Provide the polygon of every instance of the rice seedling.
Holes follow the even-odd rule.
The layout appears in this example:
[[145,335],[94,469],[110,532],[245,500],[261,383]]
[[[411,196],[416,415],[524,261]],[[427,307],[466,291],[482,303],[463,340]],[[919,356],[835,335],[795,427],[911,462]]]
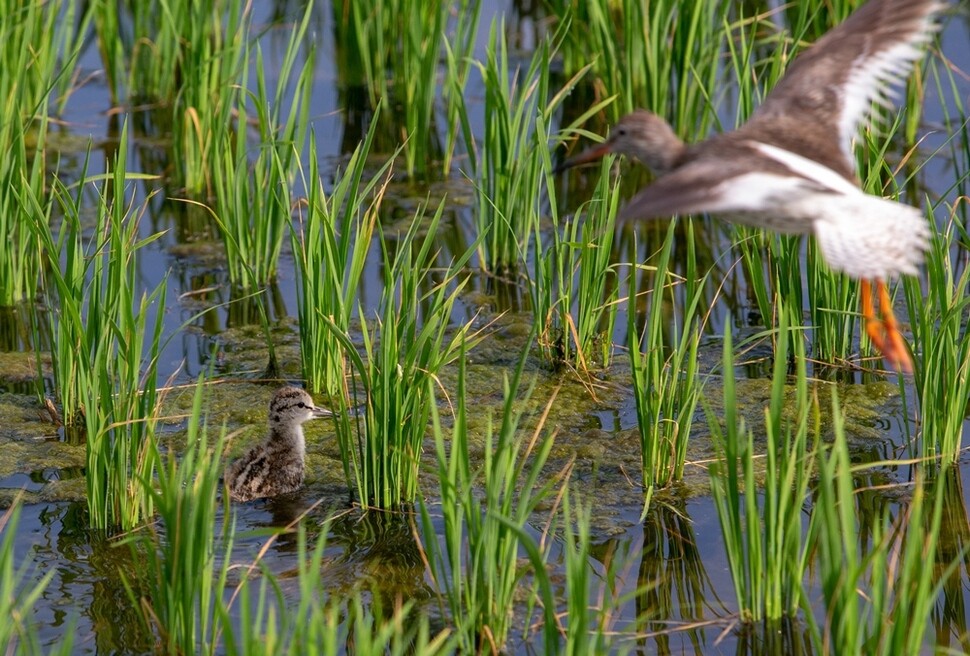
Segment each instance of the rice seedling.
[[883,654],[920,653],[923,649],[924,636],[942,587],[962,560],[962,555],[948,563],[937,563],[936,556],[940,535],[944,495],[941,486],[927,484],[922,474],[917,475],[911,498],[894,519],[887,510],[865,533],[854,513],[853,471],[845,434],[844,421],[837,394],[833,391],[833,424],[835,438],[828,455],[819,456],[820,485],[810,521],[809,538],[813,546],[825,611],[824,624],[819,628],[812,619],[807,595],[802,601],[812,628],[813,643],[819,652]]
[[450,320],[456,298],[468,280],[459,280],[459,273],[473,254],[477,243],[449,265],[444,273],[432,279],[429,272],[434,263],[435,236],[444,210],[442,202],[428,222],[423,207],[414,216],[407,233],[399,238],[392,253],[384,233],[379,232],[386,275],[377,317],[369,322],[360,308],[363,358],[345,332],[341,332],[329,317],[320,316],[331,336],[340,343],[366,393],[366,407],[362,428],[354,432],[349,411],[347,394],[338,395],[336,428],[344,463],[351,462],[353,482],[361,504],[366,507],[395,508],[413,501],[417,493],[417,477],[423,440],[434,401],[433,390],[439,370],[460,356],[463,342],[476,343],[479,333],[472,333],[470,322],[453,329]]
[[[382,115],[382,121],[393,121],[398,130],[409,177],[426,177],[438,167],[434,163],[443,156],[447,174],[456,143],[457,123],[463,121],[468,125],[463,96],[481,4],[480,0],[463,0],[454,7],[444,2],[422,2],[415,0],[386,0],[370,7],[350,2],[333,2],[335,45],[344,86],[362,84],[367,87],[372,108],[382,101],[395,109]],[[447,68],[442,94],[446,99],[448,121],[446,147],[443,152],[435,122],[435,110],[439,85],[439,63],[444,49],[451,61]],[[452,10],[455,16],[455,35],[451,43],[445,38]]]
[[[255,53],[255,91],[250,88],[248,70],[243,73],[241,87],[244,91],[237,109],[239,129],[215,147],[220,173],[213,176],[214,198],[213,214],[224,242],[230,283],[238,289],[259,289],[275,279],[282,243],[291,221],[291,188],[299,157],[305,145],[307,134],[309,96],[313,77],[313,56],[306,58],[292,89],[289,88],[301,40],[309,24],[309,5],[299,29],[293,31],[283,58],[274,95],[270,96],[267,88],[261,50],[257,47]],[[248,133],[242,126],[249,126],[250,114],[245,101],[250,95],[253,101],[259,145],[255,161],[250,163]],[[246,60],[251,55],[247,47]]]
[[225,3],[211,0],[175,9],[183,11],[177,28],[185,45],[180,63],[177,95],[171,96],[175,89],[167,89],[161,97],[171,101],[173,141],[177,148],[173,161],[175,178],[192,197],[210,193],[216,188],[215,178],[220,177],[220,153],[232,142],[234,124],[236,133],[245,135],[248,127],[243,116],[235,116],[238,106],[246,102],[245,85],[238,85],[251,59],[247,44],[251,25],[251,12],[238,2]]
[[[568,80],[558,92],[550,96],[549,64],[561,35],[542,41],[536,49],[524,74],[510,68],[504,23],[492,23],[485,63],[475,62],[481,74],[485,88],[484,118],[485,132],[481,144],[475,146],[478,153],[476,223],[478,234],[487,236],[481,242],[480,262],[488,272],[498,274],[515,272],[525,260],[532,237],[538,227],[547,197],[554,214],[552,167],[546,135],[554,114],[581,77],[582,71]],[[590,113],[600,110],[608,102],[604,101],[593,107]],[[543,284],[545,289],[552,290],[551,282],[547,279]],[[576,130],[571,126],[562,132],[568,135]],[[553,145],[565,139],[560,136]],[[576,121],[586,119],[588,113]]]
[[[970,357],[970,331],[966,330],[970,307],[966,299],[970,282],[965,249],[968,242],[968,183],[970,179],[970,136],[966,133],[967,110],[951,69],[935,57],[928,62],[927,77],[934,80],[936,94],[951,101],[942,104],[945,133],[949,135],[939,150],[953,162],[954,178],[944,197],[956,197],[953,205],[943,201],[927,202],[933,237],[926,258],[926,282],[923,286],[918,279],[905,279],[902,284],[906,299],[913,338],[913,352],[921,354],[916,360],[914,375],[922,438],[919,442],[919,455],[940,459],[943,464],[955,462],[961,449],[967,405],[960,403],[960,396],[970,393],[967,368]],[[910,180],[916,178],[913,170]]]
[[970,330],[966,329],[970,312],[970,270],[957,244],[960,230],[953,214],[941,232],[936,230],[926,258],[927,292],[923,291],[919,279],[908,279],[903,282],[913,335],[913,349],[923,355],[916,359],[913,379],[920,411],[920,456],[939,459],[943,464],[955,463],[961,451],[967,410],[967,400],[970,396]]
[[4,237],[0,242],[0,307],[9,307],[35,298],[43,259],[40,243],[28,221],[50,219],[48,214],[34,215],[30,206],[23,207],[20,188],[28,186],[32,195],[40,199],[45,197],[45,176],[47,161],[48,116],[53,94],[59,89],[62,103],[69,94],[64,81],[71,82],[70,71],[77,54],[75,26],[77,8],[74,3],[15,2],[8,0],[0,4],[0,68],[5,72],[0,78],[0,140],[6,150],[0,162],[0,232]]
[[356,148],[344,171],[336,176],[328,195],[319,171],[315,137],[310,139],[310,179],[303,184],[308,190],[305,220],[301,213],[299,229],[293,225],[290,235],[298,275],[297,300],[300,329],[302,373],[309,389],[313,393],[325,392],[332,397],[343,393],[346,365],[342,345],[331,337],[329,329],[323,325],[324,317],[343,333],[349,332],[365,264],[372,242],[380,206],[393,158],[389,159],[368,181],[364,179],[365,169],[378,122],[373,120],[364,141]]
[[[34,213],[31,207],[22,208],[21,194],[27,193],[39,199],[44,198],[45,173],[44,168],[45,158],[38,154],[30,161],[26,146],[27,129],[16,116],[20,108],[10,106],[20,104],[13,100],[17,94],[0,96],[5,99],[3,113],[9,120],[0,120],[0,139],[9,146],[7,153],[0,161],[0,232],[6,237],[0,241],[0,307],[11,307],[34,298],[38,290],[38,282],[43,255],[40,242],[28,221],[49,221],[50,203],[46,203]],[[42,151],[46,134],[46,114],[38,130],[39,146]],[[29,188],[29,192],[20,191],[21,187]]]
[[389,97],[389,82],[393,48],[397,44],[396,23],[393,18],[400,3],[395,0],[391,0],[368,6],[344,0],[331,3],[333,14],[333,38],[339,87],[367,86],[371,107],[376,107],[380,99]]
[[[434,119],[438,85],[438,64],[442,49],[448,17],[448,5],[444,2],[425,2],[421,0],[399,0],[400,11],[398,15],[402,20],[397,32],[401,39],[399,58],[392,53],[393,95],[402,108],[404,116],[403,151],[409,177],[425,177],[431,172],[431,165],[441,150]],[[384,114],[389,118],[393,113]]]
[[[88,269],[81,229],[79,209],[82,202],[83,184],[75,188],[75,196],[71,197],[70,190],[56,177],[53,182],[52,199],[56,198],[62,207],[63,216],[58,237],[55,243],[48,220],[52,205],[31,186],[23,187],[22,205],[33,217],[27,222],[33,230],[47,260],[53,260],[50,267],[54,282],[45,292],[49,308],[61,308],[51,313],[53,343],[51,351],[52,366],[56,395],[61,407],[61,415],[66,426],[84,424],[84,386],[90,367],[78,351],[77,345],[94,342],[94,335],[86,340],[83,299],[85,295]],[[40,329],[33,334],[36,341],[35,351],[41,352]],[[85,179],[89,161],[85,160],[81,170],[81,179]]]
[[616,317],[618,288],[612,261],[616,216],[620,201],[619,184],[611,180],[605,162],[593,197],[572,216],[559,221],[555,198],[550,196],[553,221],[551,244],[543,244],[543,233],[538,226],[533,230],[535,275],[529,280],[535,317],[540,326],[538,341],[541,351],[548,361],[555,363],[566,362],[578,371],[587,372],[591,369],[608,366],[612,358],[612,335]]
[[720,459],[710,467],[713,500],[718,514],[741,620],[747,623],[766,621],[772,623],[795,617],[801,600],[806,557],[802,512],[812,474],[813,453],[808,452],[808,434],[812,423],[816,437],[820,431],[818,406],[809,399],[803,349],[800,341],[795,341],[796,362],[794,418],[787,420],[785,407],[789,340],[786,313],[780,312],[770,406],[765,409],[766,449],[762,493],[757,493],[758,476],[753,432],[738,418],[734,382],[734,357],[730,331],[726,325],[723,360],[724,430],[713,413],[709,412],[709,424]]
[[442,96],[445,104],[446,124],[446,135],[441,166],[442,174],[446,178],[450,175],[458,138],[460,132],[465,145],[469,163],[469,174],[477,171],[477,155],[474,148],[475,142],[465,101],[465,89],[472,63],[481,9],[481,0],[460,0],[454,11],[455,18],[451,37],[443,40],[446,65]]
[[706,91],[714,88],[725,32],[722,28],[731,4],[720,0],[708,0],[687,5],[669,0],[648,3],[626,0],[618,3],[601,0],[594,2],[570,2],[561,0],[549,4],[561,27],[567,27],[563,50],[565,75],[572,75],[591,62],[602,96],[617,95],[618,101],[608,109],[611,122],[638,107],[645,107],[673,119],[673,124],[686,131],[697,130],[696,134],[705,134],[714,114],[708,110],[710,98]]
[[[70,73],[79,48],[79,41],[86,25],[75,4],[56,0],[52,2],[22,2],[15,0],[4,0],[0,5],[0,60],[6,73],[0,84],[0,89],[9,93],[4,96],[4,124],[10,119],[18,126],[36,115],[45,117],[55,87],[64,100],[69,94],[67,90],[72,81]],[[15,105],[20,111],[11,115],[6,112]]]
[[[568,485],[562,489],[562,538],[566,584],[565,625],[561,648],[552,651],[547,645],[546,653],[553,651],[571,656],[580,656],[591,653],[613,653],[610,636],[613,610],[612,606],[608,581],[600,583],[602,598],[598,601],[590,598],[594,578],[590,562],[592,542],[590,525],[591,521],[591,507],[579,501],[572,501]],[[544,605],[548,605],[555,600],[544,600]],[[612,579],[608,571],[606,579]]]
[[171,130],[170,136],[178,151],[170,159],[174,179],[193,197],[212,191],[212,177],[221,165],[218,154],[222,143],[229,138],[233,128],[233,114],[242,95],[238,83],[248,62],[247,42],[251,25],[251,7],[223,0],[207,0],[203,2],[185,2],[181,0],[151,0],[146,2],[126,3],[97,2],[93,4],[94,24],[109,89],[115,104],[125,101],[145,108],[161,106],[172,119],[163,121]]
[[700,335],[704,277],[697,277],[692,226],[688,227],[688,255],[686,269],[686,304],[680,325],[665,326],[667,299],[673,298],[675,285],[669,270],[669,261],[676,225],[673,221],[668,228],[663,247],[656,262],[650,307],[643,330],[638,329],[636,305],[638,272],[634,269],[629,280],[628,339],[632,379],[641,445],[642,484],[644,491],[644,514],[649,507],[654,491],[682,479],[691,428],[700,393],[700,385],[697,379],[697,352]]
[[[297,580],[300,592],[298,606],[282,616],[279,645],[266,643],[265,636],[276,631],[260,631],[251,643],[254,649],[242,653],[267,654],[281,653],[294,654],[335,654],[346,648],[354,653],[388,656],[411,654],[453,654],[454,638],[445,630],[433,634],[426,616],[420,614],[411,602],[400,603],[391,609],[385,609],[376,594],[367,605],[363,592],[357,589],[344,596],[327,598],[323,556],[326,545],[329,524],[325,524],[312,550],[308,549],[305,527],[301,524],[297,529]],[[246,634],[251,626],[273,626],[273,617],[268,615],[265,622],[240,622],[240,632]],[[241,607],[251,606],[243,593],[240,598]],[[266,583],[261,583],[260,596],[265,594]]]
[[[54,324],[53,366],[55,387],[66,422],[84,425],[86,436],[86,476],[90,522],[93,527],[130,529],[152,513],[152,499],[136,480],[152,478],[155,466],[154,432],[157,397],[156,387],[166,282],[138,298],[138,251],[161,235],[139,238],[140,209],[127,199],[125,158],[128,128],[124,128],[117,156],[97,198],[97,232],[86,247],[82,236],[81,219],[84,183],[73,194],[56,179],[53,192],[64,215],[61,230],[56,243],[46,222],[38,221],[34,225],[48,260],[47,308]],[[45,213],[40,200],[28,193],[25,198],[39,216]]]
[[209,443],[202,415],[204,379],[200,376],[196,384],[191,412],[187,424],[187,446],[181,454],[154,455],[160,464],[157,480],[143,479],[139,481],[152,500],[163,531],[159,534],[152,525],[126,539],[135,549],[135,556],[145,558],[145,595],[138,595],[132,581],[124,581],[132,603],[141,609],[146,630],[153,630],[161,642],[160,651],[171,654],[212,653],[216,642],[218,625],[217,608],[221,604],[228,573],[228,560],[233,540],[233,529],[227,495],[223,500],[223,565],[218,568],[215,530],[218,523],[221,460],[225,431],[213,444]]
[[817,360],[826,363],[837,363],[847,361],[856,348],[855,333],[859,323],[857,312],[859,305],[859,285],[845,275],[831,271],[825,263],[815,240],[809,240],[807,244],[806,266],[808,302],[813,354]]
[[[500,653],[505,649],[513,621],[513,605],[520,596],[525,572],[517,565],[521,550],[528,552],[538,583],[548,586],[544,557],[526,530],[533,513],[549,494],[555,481],[539,482],[539,477],[554,442],[544,429],[544,421],[555,399],[553,395],[530,438],[524,435],[520,425],[525,406],[531,397],[531,387],[522,395],[518,394],[526,358],[522,357],[511,379],[505,380],[503,413],[497,433],[489,420],[484,435],[484,461],[478,473],[471,470],[464,356],[460,357],[454,421],[450,441],[446,439],[436,406],[432,406],[432,423],[435,443],[443,528],[437,528],[429,505],[420,499],[422,541],[431,577],[454,626],[459,649],[463,653]],[[547,599],[545,628],[548,646],[556,643],[555,603],[547,589],[543,595]],[[484,500],[475,492],[481,486]]]
[[226,44],[240,34],[235,30],[223,31],[222,18],[230,18],[225,25],[239,28],[240,4],[221,0],[206,0],[202,2],[190,2],[186,0],[151,0],[147,2],[95,3],[94,27],[113,103],[125,98],[135,102],[174,102],[185,83],[190,84],[201,79],[203,72],[214,72],[207,67],[206,60],[221,58],[226,52]]
[[488,271],[500,274],[515,270],[524,260],[531,234],[538,220],[541,197],[541,154],[535,144],[533,120],[542,102],[547,98],[549,47],[544,41],[534,54],[523,80],[510,73],[504,24],[492,23],[485,64],[476,62],[483,78],[486,91],[484,113],[485,134],[480,148],[481,158],[477,181],[478,197],[476,219],[478,234],[486,235],[479,258]]

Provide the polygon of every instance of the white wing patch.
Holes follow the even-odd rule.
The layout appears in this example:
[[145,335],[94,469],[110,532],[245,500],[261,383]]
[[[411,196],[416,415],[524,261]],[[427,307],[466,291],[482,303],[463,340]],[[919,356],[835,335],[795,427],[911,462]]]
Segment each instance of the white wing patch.
[[766,156],[783,165],[791,171],[812,181],[825,188],[837,193],[848,194],[859,193],[859,189],[850,181],[831,169],[815,161],[788,150],[760,142],[750,141],[747,143]]
[[924,27],[916,41],[900,43],[878,54],[863,54],[858,57],[842,89],[844,96],[839,121],[839,133],[841,146],[843,153],[849,161],[853,161],[852,141],[856,136],[860,123],[870,115],[873,102],[888,106],[887,98],[892,96],[891,86],[899,83],[922,53],[919,46],[926,42],[932,33],[929,14]]
[[873,101],[886,107],[894,94],[892,87],[902,82],[922,54],[922,50],[939,28],[939,22],[934,20],[935,15],[947,7],[947,2],[936,0],[926,4],[907,38],[897,39],[896,43],[875,53],[862,52],[852,64],[847,79],[840,89],[844,95],[839,122],[839,136],[843,153],[851,162],[853,158],[851,142],[855,138],[860,123],[871,115]]

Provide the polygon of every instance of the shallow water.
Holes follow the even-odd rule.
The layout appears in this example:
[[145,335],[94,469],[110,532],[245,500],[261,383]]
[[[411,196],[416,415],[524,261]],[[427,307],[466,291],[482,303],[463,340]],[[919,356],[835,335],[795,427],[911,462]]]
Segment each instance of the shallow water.
[[[637,646],[647,653],[812,653],[798,625],[776,635],[750,636],[734,629],[735,603],[716,514],[707,492],[706,460],[713,455],[702,412],[695,423],[685,484],[662,496],[645,521],[640,522],[639,441],[626,357],[618,352],[614,365],[597,379],[594,396],[576,377],[550,372],[535,359],[529,371],[539,379],[533,401],[540,407],[558,387],[553,421],[559,431],[548,469],[555,472],[573,457],[579,492],[593,502],[594,570],[601,581],[611,563],[621,563],[618,596],[628,595],[613,628],[641,633]],[[136,568],[130,550],[87,530],[83,494],[84,445],[45,421],[32,396],[33,360],[22,352],[28,335],[4,322],[0,373],[0,502],[8,503],[17,489],[27,494],[17,538],[17,553],[37,566],[35,576],[56,572],[35,611],[44,644],[55,644],[74,621],[77,653],[151,652],[152,642],[141,632],[118,573]],[[220,245],[213,243],[211,227],[183,204],[156,195],[141,227],[145,235],[167,229],[167,234],[142,252],[142,283],[150,290],[170,271],[165,334],[173,336],[162,356],[160,379],[186,385],[211,366],[228,383],[212,386],[210,426],[249,427],[229,449],[235,454],[260,434],[272,388],[253,381],[267,364],[261,334],[240,302],[232,304]],[[439,613],[405,519],[377,515],[363,520],[351,507],[332,430],[322,421],[308,426],[308,486],[299,498],[285,502],[260,501],[239,506],[234,561],[250,562],[267,537],[245,535],[252,530],[287,524],[312,505],[306,524],[313,533],[326,517],[335,515],[326,556],[326,579],[335,594],[362,580],[382,580],[370,588],[375,596],[413,598],[433,617]],[[481,309],[488,318],[507,310],[490,337],[468,357],[472,408],[500,409],[502,376],[515,365],[527,336],[528,300],[522,290],[474,277],[453,319],[465,322]],[[858,462],[908,457],[915,391],[908,385],[905,406],[894,379],[872,373],[844,372],[838,376],[840,397],[847,411],[854,457]],[[321,2],[315,29],[322,44],[311,111],[325,180],[356,145],[356,112],[342,113],[333,53],[326,45],[331,11]],[[89,136],[95,141],[92,169],[102,169],[118,138],[118,118],[104,115],[110,104],[104,82],[97,78],[72,96],[61,132],[50,144],[62,153],[61,174],[79,168]],[[706,375],[720,360],[722,326],[730,322],[738,339],[758,331],[741,274],[722,260],[727,296],[714,310],[702,346],[701,369]],[[284,375],[299,379],[294,263],[286,247],[269,305]],[[963,568],[938,605],[935,641],[970,652],[970,567]],[[442,258],[450,257],[473,240],[469,184],[458,178],[430,184],[431,195],[453,198],[441,234]],[[880,509],[907,496],[908,466],[873,469],[858,484],[871,488],[859,498],[860,522],[872,522]],[[770,347],[750,353],[751,363],[737,370],[741,410],[756,431],[770,387]],[[968,542],[967,495],[961,482],[970,462],[966,457],[948,482],[948,539],[958,546]],[[128,167],[152,172],[166,151],[164,136],[152,132],[146,116],[131,148]],[[385,206],[387,223],[406,217],[429,194],[428,186],[394,183]],[[525,47],[537,20],[522,9],[488,2],[480,24],[479,49],[486,43],[490,14],[505,11]],[[295,567],[293,539],[285,536],[274,542],[264,563],[279,575],[287,597],[298,594],[285,583]],[[953,20],[942,40],[942,53],[957,64],[970,61],[970,33],[966,20]],[[922,185],[944,195],[961,165],[939,156],[919,173]],[[383,274],[374,248],[360,293],[366,311],[376,307]],[[730,236],[721,223],[704,220],[698,230],[714,255],[730,251]],[[270,30],[263,38],[269,71],[285,40],[283,30]],[[662,225],[642,229],[637,253],[648,253],[664,234]],[[943,112],[934,88],[928,86],[924,121],[931,127]],[[174,415],[184,411],[188,389],[171,392],[164,407]],[[80,66],[88,73],[101,67],[94,47],[85,52]],[[920,153],[932,153],[946,137],[930,131]],[[716,406],[721,394],[717,377],[706,383],[705,394]],[[626,320],[618,319],[615,343],[624,344]],[[473,75],[468,97],[480,100],[483,92]],[[961,96],[970,96],[970,82],[962,78]],[[168,429],[177,443],[179,424],[175,420]],[[618,251],[630,252],[630,242],[620,241]],[[530,648],[518,642],[514,650],[526,654]],[[181,326],[209,306],[214,309]]]

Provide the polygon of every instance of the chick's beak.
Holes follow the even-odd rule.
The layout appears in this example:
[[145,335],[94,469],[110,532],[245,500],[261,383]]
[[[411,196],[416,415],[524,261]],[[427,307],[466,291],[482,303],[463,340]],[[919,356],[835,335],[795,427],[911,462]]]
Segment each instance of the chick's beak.
[[333,411],[319,406],[315,406],[312,410],[312,418],[320,418],[329,417],[334,415]]

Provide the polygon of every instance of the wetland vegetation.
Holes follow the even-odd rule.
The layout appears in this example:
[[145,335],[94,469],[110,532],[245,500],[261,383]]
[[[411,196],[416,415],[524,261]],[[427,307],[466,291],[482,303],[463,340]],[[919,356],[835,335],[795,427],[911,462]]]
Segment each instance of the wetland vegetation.
[[[637,106],[658,112],[689,142],[743,122],[799,53],[861,2],[663,1],[308,0],[304,2],[0,0],[0,233],[0,518],[1,652],[219,654],[970,653],[970,540],[962,442],[970,406],[970,267],[968,245],[970,5],[953,2],[941,15],[943,26],[897,99],[854,144],[863,188],[923,208],[934,231],[923,274],[896,282],[892,291],[916,360],[912,377],[886,372],[859,324],[857,282],[828,270],[814,242],[697,217],[618,225],[618,209],[649,177],[619,157],[563,175],[554,170],[567,153]],[[307,425],[307,485],[297,495],[230,504],[220,481],[225,462],[264,437],[268,399],[283,383],[301,384],[336,416]]]

